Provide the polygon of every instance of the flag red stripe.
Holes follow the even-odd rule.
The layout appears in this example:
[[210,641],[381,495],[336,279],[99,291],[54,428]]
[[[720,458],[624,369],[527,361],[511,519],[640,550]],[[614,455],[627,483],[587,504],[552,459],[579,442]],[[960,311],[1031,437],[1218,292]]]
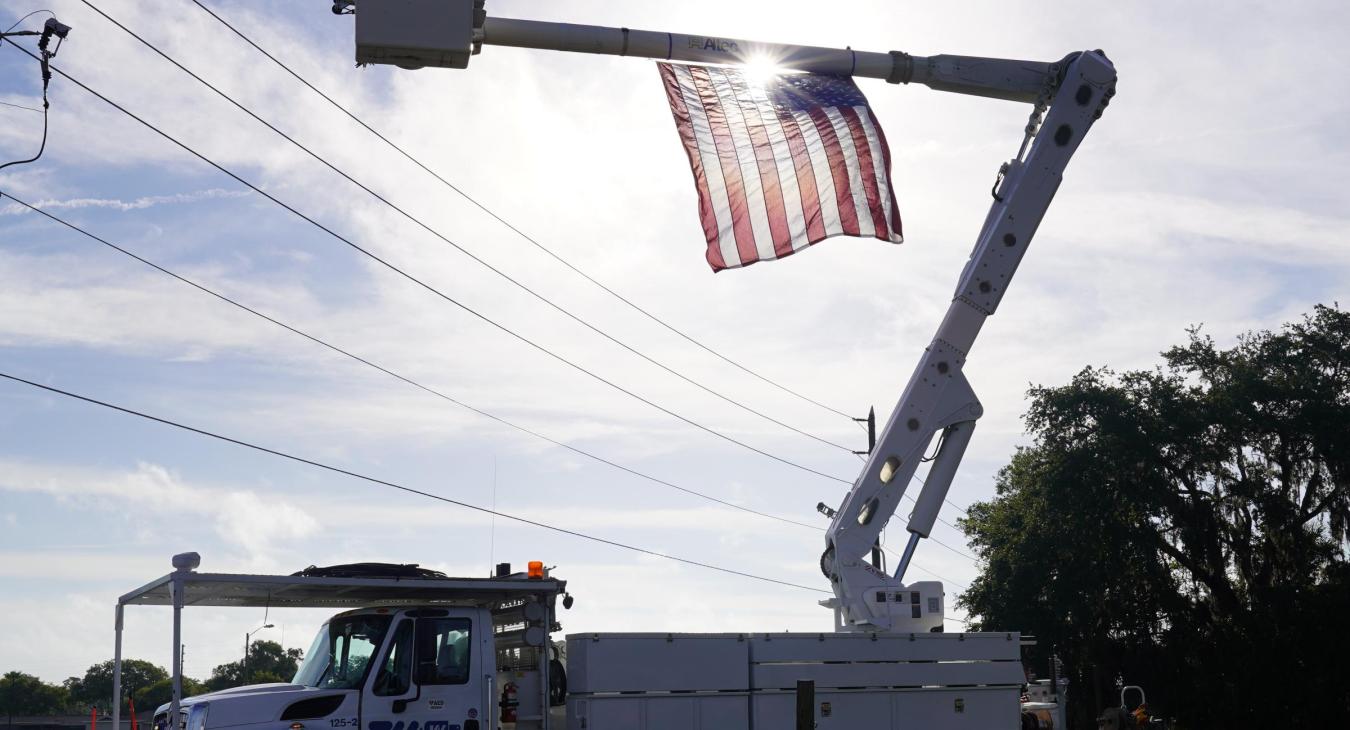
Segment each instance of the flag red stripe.
[[890,227],[893,234],[903,238],[902,224],[899,212],[899,208],[895,194],[893,181],[891,177],[892,166],[891,155],[885,134],[878,119],[869,107],[867,110],[872,126],[876,131],[883,158],[886,185],[889,192],[891,216]]
[[791,237],[777,164],[767,130],[756,103],[745,103],[751,96],[743,80],[739,75],[740,83],[734,84],[736,94],[755,153],[762,188],[764,195],[773,246],[776,256],[781,257],[793,253]]
[[848,106],[838,106],[838,110],[845,120],[852,137],[860,167],[860,176],[862,180],[868,208],[874,225],[875,237],[885,240],[889,238],[885,216],[868,138],[866,131],[855,109]]
[[808,243],[813,243],[826,237],[812,161],[800,128],[794,115],[786,111],[778,111],[777,116],[784,131],[792,157],[806,225]]
[[689,69],[705,113],[709,122],[721,165],[733,222],[733,231],[741,265],[758,261],[758,255],[749,216],[748,205],[737,150],[723,109],[706,68],[692,65]]
[[709,263],[715,270],[727,268],[721,252],[719,228],[714,211],[712,198],[689,111],[684,99],[680,83],[672,66],[668,64],[657,64],[674,114],[678,131],[685,148],[694,176],[698,193],[700,218],[708,245],[706,256]]
[[822,140],[834,185],[841,226],[844,234],[856,236],[860,235],[853,196],[850,185],[850,177],[842,149],[832,123],[824,111],[818,107],[814,107],[808,112]]

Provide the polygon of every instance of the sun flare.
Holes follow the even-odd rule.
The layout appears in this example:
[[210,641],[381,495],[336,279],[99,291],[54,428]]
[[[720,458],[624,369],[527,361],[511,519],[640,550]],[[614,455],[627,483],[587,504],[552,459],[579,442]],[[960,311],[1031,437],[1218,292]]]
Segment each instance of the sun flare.
[[759,54],[747,57],[742,67],[743,72],[747,80],[757,85],[761,85],[786,70],[778,65],[777,60],[771,56]]

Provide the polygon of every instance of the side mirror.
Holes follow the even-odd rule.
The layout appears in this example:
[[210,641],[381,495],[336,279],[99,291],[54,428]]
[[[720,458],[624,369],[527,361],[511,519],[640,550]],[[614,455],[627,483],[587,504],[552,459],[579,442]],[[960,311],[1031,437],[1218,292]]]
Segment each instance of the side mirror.
[[395,714],[401,714],[407,709],[408,700],[404,699],[393,700],[392,707],[392,712]]

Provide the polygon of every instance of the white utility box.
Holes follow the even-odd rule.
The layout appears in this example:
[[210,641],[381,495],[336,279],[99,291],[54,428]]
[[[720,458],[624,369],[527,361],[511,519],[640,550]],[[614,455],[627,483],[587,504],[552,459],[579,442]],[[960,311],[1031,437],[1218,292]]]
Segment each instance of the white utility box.
[[569,689],[568,730],[778,730],[795,727],[797,681],[814,681],[815,726],[822,730],[866,727],[870,730],[892,730],[933,727],[982,729],[1007,726],[1009,717],[1018,717],[1020,690],[1025,680],[1018,633],[910,634],[829,633],[733,634],[576,634],[567,636]]

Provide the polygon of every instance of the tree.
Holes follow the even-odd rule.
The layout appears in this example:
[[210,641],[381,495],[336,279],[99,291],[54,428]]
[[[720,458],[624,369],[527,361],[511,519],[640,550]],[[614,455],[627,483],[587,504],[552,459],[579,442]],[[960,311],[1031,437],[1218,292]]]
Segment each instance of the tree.
[[205,683],[205,687],[211,691],[251,684],[258,684],[270,682],[288,682],[294,676],[303,657],[303,651],[299,649],[284,649],[278,642],[262,640],[250,644],[246,678],[243,660],[219,665],[213,670],[212,675]]
[[[113,683],[114,661],[108,660],[89,667],[83,677],[72,677],[66,680],[65,685],[72,700],[84,707],[97,707],[102,711],[110,711],[113,692]],[[122,664],[121,687],[123,695],[135,697],[135,693],[148,686],[169,678],[168,671],[148,661],[132,659],[124,659]]]
[[996,480],[996,499],[972,506],[963,525],[982,561],[982,572],[960,600],[984,628],[1019,628],[1038,636],[1041,660],[1054,647],[1078,690],[1071,708],[1079,724],[1116,699],[1107,694],[1118,677],[1147,687],[1151,705],[1196,726],[1318,727],[1350,715],[1350,683],[1342,667],[1350,642],[1344,627],[1350,600],[1350,313],[1321,305],[1302,320],[1275,331],[1248,333],[1226,350],[1195,329],[1186,344],[1167,351],[1157,369],[1119,374],[1104,368],[1086,368],[1064,386],[1032,388],[1026,423],[1035,443],[1017,452]]
[[[134,702],[138,712],[152,711],[172,700],[173,684],[171,677],[167,677],[152,684],[140,688],[130,695]],[[200,694],[206,691],[203,684],[189,677],[183,677],[181,691],[184,698]]]
[[67,692],[62,686],[45,683],[36,676],[12,670],[0,677],[0,713],[8,717],[8,721],[12,726],[14,716],[27,716],[55,714],[64,709],[69,699]]

